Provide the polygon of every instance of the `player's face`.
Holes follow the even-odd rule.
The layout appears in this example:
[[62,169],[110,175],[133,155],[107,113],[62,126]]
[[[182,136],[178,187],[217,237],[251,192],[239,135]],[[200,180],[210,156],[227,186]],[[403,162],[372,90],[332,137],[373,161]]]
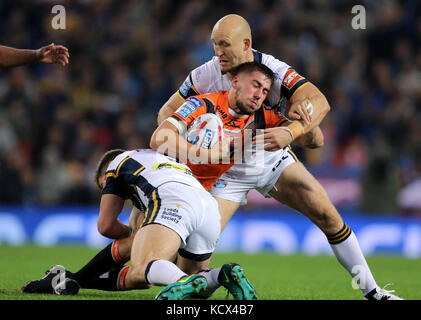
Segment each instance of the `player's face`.
[[238,113],[243,114],[251,114],[256,111],[262,106],[263,102],[266,98],[269,91],[271,87],[271,80],[262,73],[257,71],[251,73],[243,73],[236,76],[233,80],[233,87],[235,91],[236,104],[236,108],[232,108]]
[[212,33],[211,39],[213,43],[215,54],[219,59],[220,67],[222,71],[226,72],[238,65],[242,63],[246,62],[246,52],[244,49],[244,43],[240,37],[224,32],[215,29]]

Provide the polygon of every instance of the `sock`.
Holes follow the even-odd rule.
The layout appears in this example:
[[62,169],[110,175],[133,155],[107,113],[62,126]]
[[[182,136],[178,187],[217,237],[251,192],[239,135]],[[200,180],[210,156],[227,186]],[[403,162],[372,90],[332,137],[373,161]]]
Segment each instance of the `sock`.
[[365,295],[378,286],[369,268],[365,258],[360,248],[357,238],[350,228],[344,223],[344,227],[338,232],[332,235],[327,235],[327,238],[336,257],[343,267],[347,270],[362,292]]
[[119,240],[115,240],[103,249],[82,268],[78,272],[71,274],[70,278],[76,280],[82,288],[85,288],[85,282],[91,279],[96,279],[102,274],[113,268],[120,268],[128,261],[121,258],[119,254],[118,246]]
[[145,272],[145,278],[148,283],[153,285],[160,286],[165,286],[175,282],[187,274],[182,271],[173,263],[169,261],[165,260],[152,260],[148,265]]
[[114,261],[118,264],[124,265],[126,263],[131,259],[127,258],[124,258],[120,256],[120,251],[119,246],[120,240],[114,240],[111,245],[111,254]]
[[213,295],[216,290],[221,286],[220,281],[219,283],[218,278],[221,268],[212,269],[208,268],[201,271],[197,274],[204,276],[206,278],[207,282],[207,286],[205,290],[201,295],[205,297],[209,297]]
[[125,290],[125,277],[130,267],[128,266],[120,266],[120,267],[112,269],[103,274],[96,278],[90,278],[85,280],[83,288],[88,289],[95,289],[109,291],[120,291]]

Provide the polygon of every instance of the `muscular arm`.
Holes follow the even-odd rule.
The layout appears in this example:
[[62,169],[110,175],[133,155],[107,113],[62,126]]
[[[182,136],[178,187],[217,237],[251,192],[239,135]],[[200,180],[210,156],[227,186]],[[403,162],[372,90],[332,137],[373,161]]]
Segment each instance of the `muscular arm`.
[[129,237],[131,234],[131,228],[117,219],[122,210],[124,205],[125,200],[115,195],[106,194],[101,197],[100,207],[100,211],[97,224],[99,233],[106,237],[113,239],[119,239]]
[[17,49],[9,47],[4,46],[0,46],[0,67],[10,67],[27,64],[33,63],[38,61],[38,56],[37,58],[36,50],[22,49]]
[[229,160],[229,145],[223,141],[216,144],[211,149],[206,149],[190,143],[182,136],[179,133],[179,129],[169,121],[164,121],[155,131],[151,137],[150,146],[152,149],[164,154],[178,159],[183,162],[187,162],[188,160],[194,163],[213,163],[221,160]]
[[295,140],[294,139],[293,145],[297,145],[302,147],[306,147],[312,149],[318,148],[323,146],[324,144],[324,137],[320,127],[316,127],[307,133]]
[[175,92],[169,99],[161,108],[158,114],[158,125],[161,125],[164,120],[166,119],[174,112],[183,104],[185,100],[177,93],[179,92]]
[[313,106],[313,111],[311,116],[311,120],[310,124],[306,124],[303,120],[295,120],[300,122],[304,127],[304,135],[319,126],[321,122],[329,111],[330,109],[330,105],[325,97],[316,86],[311,83],[306,83],[293,94],[289,100],[292,104],[291,109],[293,108],[293,105],[298,105],[307,106],[310,102]]
[[0,46],[0,67],[11,67],[28,64],[39,62],[46,63],[55,63],[64,66],[69,63],[69,56],[67,47],[59,46],[52,44],[36,50],[26,49],[18,49],[10,47],[4,46]]
[[292,103],[288,117],[291,113],[305,115],[307,107],[311,102],[312,108],[311,121],[307,121],[302,117],[293,117],[297,120],[290,122],[287,126],[274,128],[269,128],[264,130],[264,142],[268,144],[263,148],[268,151],[275,151],[281,149],[287,145],[297,141],[298,144],[306,147],[313,148],[323,145],[323,135],[320,129],[317,129],[322,120],[330,109],[330,107],[324,95],[312,84],[308,82],[297,89],[288,100]]
[[196,154],[200,148],[195,145],[188,143],[186,139],[181,136],[177,127],[168,121],[163,121],[155,131],[151,137],[150,146],[152,149],[164,154],[168,155],[181,161],[186,162],[189,157],[187,156],[192,153]]

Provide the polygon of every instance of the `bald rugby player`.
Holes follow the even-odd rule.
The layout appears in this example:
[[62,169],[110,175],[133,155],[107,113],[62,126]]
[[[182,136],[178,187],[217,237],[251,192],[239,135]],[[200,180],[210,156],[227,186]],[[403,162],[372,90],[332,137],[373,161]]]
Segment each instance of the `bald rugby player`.
[[[280,109],[284,114],[290,105],[287,115],[294,122],[287,127],[290,134],[290,141],[285,141],[285,127],[264,129],[263,139],[265,144],[264,164],[250,163],[237,163],[221,177],[210,191],[218,202],[221,216],[221,224],[222,230],[231,217],[240,206],[247,203],[247,193],[254,188],[266,197],[272,197],[278,201],[302,213],[318,226],[325,235],[337,259],[353,278],[359,276],[361,280],[359,286],[365,299],[374,300],[400,299],[378,286],[371,272],[354,233],[344,221],[329,199],[325,190],[297,159],[288,145],[312,130],[320,130],[318,126],[330,109],[328,102],[320,90],[287,64],[269,55],[253,50],[250,26],[244,18],[238,15],[231,14],[225,16],[216,23],[211,34],[215,55],[211,60],[193,70],[186,79],[177,92],[173,94],[160,110],[158,117],[159,125],[179,108],[183,108],[184,100],[195,95],[216,92],[229,89],[231,76],[229,70],[243,62],[258,61],[269,67],[275,73],[275,82],[267,96],[265,105]],[[314,141],[313,147],[321,147],[324,141]],[[317,133],[309,136],[320,137]],[[233,130],[237,124],[232,123]]]

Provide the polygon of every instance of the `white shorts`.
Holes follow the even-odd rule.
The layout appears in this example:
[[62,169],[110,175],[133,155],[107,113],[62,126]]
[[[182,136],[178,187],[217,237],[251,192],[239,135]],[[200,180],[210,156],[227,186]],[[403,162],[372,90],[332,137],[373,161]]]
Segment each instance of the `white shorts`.
[[284,169],[293,163],[298,162],[298,159],[288,146],[286,148],[273,152],[265,151],[263,159],[252,164],[236,164],[232,167],[219,178],[213,187],[209,191],[213,196],[239,203],[243,205],[247,204],[247,195],[250,190],[255,189],[266,197],[271,197],[267,194],[271,191]]
[[205,189],[201,189],[181,183],[171,182],[159,186],[156,193],[152,195],[149,205],[145,214],[145,218],[143,226],[154,223],[163,225],[175,231],[180,237],[182,241],[180,248],[185,251],[194,256],[205,255],[209,256],[215,250],[216,244],[220,234],[220,216],[217,202]]

